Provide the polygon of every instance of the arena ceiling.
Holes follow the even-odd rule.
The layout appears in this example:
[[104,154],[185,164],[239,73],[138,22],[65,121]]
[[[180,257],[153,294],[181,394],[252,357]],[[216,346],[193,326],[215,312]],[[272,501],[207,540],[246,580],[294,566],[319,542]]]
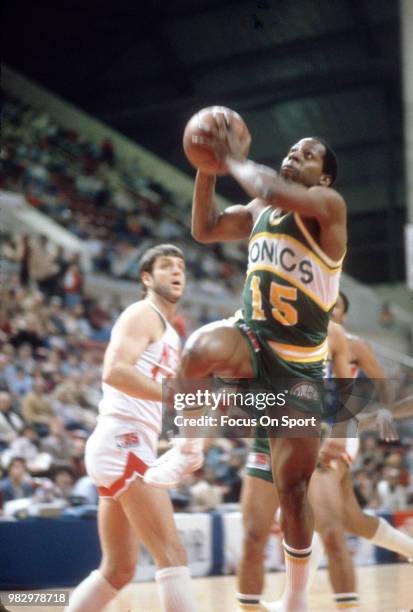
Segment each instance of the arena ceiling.
[[[403,277],[403,255],[400,234],[404,213],[403,164],[403,140],[398,2],[394,0],[302,0],[295,2],[276,0],[149,0],[145,3],[122,0],[68,1],[64,3],[26,3],[16,0],[4,8],[4,60],[14,68],[127,135],[185,171],[193,174],[181,151],[181,135],[187,119],[199,108],[213,104],[224,104],[241,112],[253,135],[251,158],[277,167],[288,146],[304,135],[320,135],[330,142],[339,157],[338,187],[348,199],[351,214],[349,272],[365,281],[394,280]],[[245,199],[233,182],[225,178],[220,184],[220,191],[232,199]]]

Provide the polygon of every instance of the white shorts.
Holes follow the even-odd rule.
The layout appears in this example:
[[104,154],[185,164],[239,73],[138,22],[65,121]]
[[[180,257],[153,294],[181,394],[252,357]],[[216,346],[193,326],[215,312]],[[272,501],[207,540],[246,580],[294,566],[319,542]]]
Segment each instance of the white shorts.
[[99,416],[97,425],[87,442],[85,452],[85,463],[87,472],[96,486],[101,497],[118,498],[130,485],[137,478],[143,476],[148,466],[154,462],[157,457],[158,434],[141,423],[112,416]]

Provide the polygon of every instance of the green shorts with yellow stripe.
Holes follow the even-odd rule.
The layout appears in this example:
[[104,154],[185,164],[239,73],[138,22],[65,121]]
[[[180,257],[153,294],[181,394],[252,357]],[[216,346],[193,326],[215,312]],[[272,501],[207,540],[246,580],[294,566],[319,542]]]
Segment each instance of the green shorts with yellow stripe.
[[[316,381],[322,381],[324,375],[325,359],[308,363],[304,363],[293,361],[289,361],[286,355],[281,348],[276,352],[262,336],[259,330],[253,328],[242,317],[239,310],[232,320],[234,325],[242,332],[247,341],[250,351],[253,370],[255,378],[267,386],[273,385],[275,380],[279,379],[294,378],[311,380]],[[279,347],[285,346],[274,342],[274,344]]]
[[[324,360],[312,362],[305,362],[289,361],[286,355],[275,350],[262,335],[259,329],[254,329],[237,313],[232,322],[243,334],[247,342],[249,348],[254,379],[249,381],[251,390],[277,394],[286,388],[291,390],[295,387],[301,385],[302,381],[313,381],[311,388],[316,390],[312,397],[304,397],[297,394],[288,396],[288,404],[291,409],[298,409],[304,413],[324,417],[324,410],[322,389],[325,364]],[[266,409],[270,416],[277,416],[272,410],[280,411],[279,407],[273,406]]]

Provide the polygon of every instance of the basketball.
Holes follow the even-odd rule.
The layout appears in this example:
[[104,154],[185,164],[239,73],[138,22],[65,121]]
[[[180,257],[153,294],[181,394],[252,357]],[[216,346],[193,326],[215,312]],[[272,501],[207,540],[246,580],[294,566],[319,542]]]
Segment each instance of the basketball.
[[[188,122],[184,131],[183,140],[183,147],[187,158],[194,167],[199,169],[206,174],[215,175],[223,175],[227,174],[227,169],[224,162],[217,159],[213,150],[209,144],[196,142],[196,137],[205,138],[218,139],[218,130],[215,118],[216,113],[224,113],[230,118],[235,134],[240,138],[243,145],[243,152],[246,158],[248,153],[250,142],[250,133],[245,123],[239,114],[228,108],[221,106],[211,106],[203,109],[196,113]],[[208,132],[206,128],[210,128]]]

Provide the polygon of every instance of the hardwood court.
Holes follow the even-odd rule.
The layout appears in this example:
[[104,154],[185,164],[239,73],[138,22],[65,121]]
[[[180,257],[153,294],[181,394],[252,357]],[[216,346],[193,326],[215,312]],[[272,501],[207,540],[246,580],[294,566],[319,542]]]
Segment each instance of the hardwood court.
[[[359,591],[361,600],[360,611],[365,612],[413,612],[413,565],[405,564],[392,564],[359,568],[357,572]],[[236,586],[236,580],[234,576],[222,577],[200,578],[194,580],[194,587],[199,608],[199,612],[235,612],[236,608],[235,598]],[[130,586],[119,595],[117,602],[107,607],[107,612],[161,612],[154,583],[145,583]],[[310,612],[334,612],[335,608],[332,602],[331,590],[325,570],[319,570],[316,577],[311,591],[310,606]],[[281,593],[284,579],[283,574],[278,572],[267,575],[264,599],[273,600]]]
[[[405,564],[393,564],[359,568],[357,573],[362,612],[413,612],[413,565]],[[194,587],[198,604],[198,612],[235,612],[236,608],[235,600],[236,580],[234,576],[194,579]],[[106,608],[104,612],[162,612],[157,595],[155,583],[151,582],[131,585],[122,590],[114,602]],[[310,600],[310,612],[333,612],[334,608],[326,571],[319,570],[312,588]],[[267,575],[265,595],[265,599],[272,600],[281,593],[283,582],[283,573],[272,573]],[[31,612],[62,612],[62,607],[21,607],[7,606],[9,612]]]

